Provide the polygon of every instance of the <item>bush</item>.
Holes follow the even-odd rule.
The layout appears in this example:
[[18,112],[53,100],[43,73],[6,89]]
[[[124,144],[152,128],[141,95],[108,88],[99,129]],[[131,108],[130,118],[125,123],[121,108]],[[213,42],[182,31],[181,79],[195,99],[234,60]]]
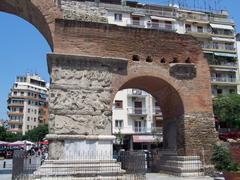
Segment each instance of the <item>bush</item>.
[[215,145],[214,147],[214,151],[212,156],[211,161],[214,165],[217,170],[220,171],[234,171],[232,172],[239,171],[240,169],[240,165],[236,163],[233,163],[232,160],[231,155],[227,146],[219,145]]

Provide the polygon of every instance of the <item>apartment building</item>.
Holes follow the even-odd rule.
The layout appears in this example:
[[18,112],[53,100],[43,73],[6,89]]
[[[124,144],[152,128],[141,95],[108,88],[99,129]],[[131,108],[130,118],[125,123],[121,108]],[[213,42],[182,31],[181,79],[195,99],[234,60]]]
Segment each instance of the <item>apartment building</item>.
[[44,124],[48,123],[48,89],[45,81],[40,78],[40,76],[34,74],[34,75],[27,74],[26,76],[18,76],[10,91],[8,99],[8,114],[9,122],[8,120],[9,127],[9,131],[15,133],[21,133],[24,135],[28,131],[36,127],[40,124]]
[[162,141],[162,114],[160,108],[157,104],[156,100],[151,95],[144,91],[137,89],[125,89],[120,91],[116,95],[114,99],[113,106],[113,134],[117,135],[117,136],[121,134],[122,138],[123,136],[122,142],[116,142],[120,140],[117,138],[115,144],[121,144],[126,149],[150,149],[152,144],[153,145]]

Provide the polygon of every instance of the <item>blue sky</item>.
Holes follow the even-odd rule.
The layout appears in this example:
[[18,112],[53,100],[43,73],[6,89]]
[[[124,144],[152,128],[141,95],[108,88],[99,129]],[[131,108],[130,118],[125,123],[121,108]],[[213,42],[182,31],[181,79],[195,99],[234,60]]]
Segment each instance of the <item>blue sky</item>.
[[[4,118],[5,120],[7,117],[7,110],[6,103],[8,94],[13,82],[14,82],[17,75],[22,75],[28,73],[37,73],[45,80],[49,81],[49,77],[47,72],[46,55],[49,52],[51,52],[50,48],[46,41],[40,33],[30,24],[22,19],[12,15],[0,12],[0,20],[1,24],[0,29],[0,63],[1,61],[0,70],[0,119]],[[240,0],[206,0],[207,2],[212,1],[214,6],[214,1],[218,2],[217,6],[230,11],[230,17],[234,19],[237,25],[238,32],[240,32]],[[142,0],[142,2],[147,3],[168,3],[169,0]],[[193,5],[194,0],[185,0],[189,5]],[[195,0],[196,4],[205,0],[203,0]],[[183,0],[175,0],[175,2],[183,2]]]

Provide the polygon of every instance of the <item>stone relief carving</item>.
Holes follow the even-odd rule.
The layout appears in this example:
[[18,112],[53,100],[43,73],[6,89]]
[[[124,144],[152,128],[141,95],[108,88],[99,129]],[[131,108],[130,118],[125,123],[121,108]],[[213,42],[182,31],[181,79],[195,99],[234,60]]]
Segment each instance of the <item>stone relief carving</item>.
[[85,2],[71,1],[61,0],[60,4],[61,10],[62,8],[63,14],[65,19],[77,20],[94,22],[98,22],[107,23],[107,19],[106,17],[107,13],[106,9],[99,7],[96,6],[97,4],[93,2]]

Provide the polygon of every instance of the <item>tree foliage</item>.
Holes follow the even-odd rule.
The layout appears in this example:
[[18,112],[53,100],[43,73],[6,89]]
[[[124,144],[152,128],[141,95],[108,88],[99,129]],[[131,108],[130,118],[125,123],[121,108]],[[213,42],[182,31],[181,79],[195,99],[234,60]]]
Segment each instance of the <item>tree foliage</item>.
[[23,137],[23,139],[28,140],[33,142],[42,141],[45,137],[47,133],[48,135],[48,125],[39,125],[39,126],[27,132],[26,133]]
[[5,128],[4,127],[0,127],[0,140],[2,141],[13,142],[18,140],[22,140],[22,135],[20,133],[16,134],[10,133],[12,132],[7,132]]
[[240,95],[236,94],[228,94],[230,95],[216,97],[213,101],[213,107],[215,116],[217,116],[220,121],[226,123],[228,127],[233,128],[240,128]]
[[16,134],[9,132],[7,132],[5,128],[1,127],[0,128],[0,140],[2,141],[13,142],[19,140],[27,140],[35,142],[40,141],[42,141],[48,132],[48,125],[39,125],[39,126],[27,132],[26,133],[24,136],[21,134],[20,133]]

